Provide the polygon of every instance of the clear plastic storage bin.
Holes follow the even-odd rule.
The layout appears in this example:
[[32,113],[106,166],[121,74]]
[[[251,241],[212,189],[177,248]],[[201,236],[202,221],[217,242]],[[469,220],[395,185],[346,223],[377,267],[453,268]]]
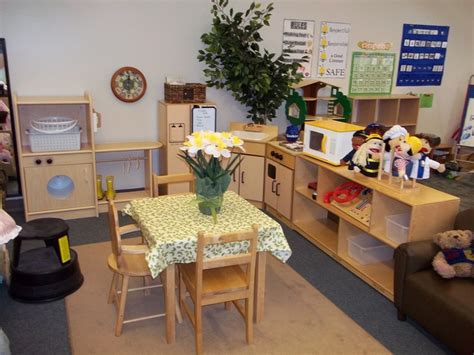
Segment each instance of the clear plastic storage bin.
[[377,240],[366,234],[362,234],[349,238],[348,241],[349,256],[354,259],[362,265],[380,262],[390,260],[393,258],[393,254],[394,250],[389,246]]
[[77,126],[76,126],[66,132],[58,133],[48,134],[37,132],[33,130],[26,130],[26,135],[27,133],[29,139],[32,152],[44,152],[57,151],[80,150],[81,146],[80,135],[82,130]]
[[401,243],[407,242],[408,238],[408,231],[410,219],[410,214],[398,214],[396,215],[392,215],[386,216],[386,237],[396,242]]

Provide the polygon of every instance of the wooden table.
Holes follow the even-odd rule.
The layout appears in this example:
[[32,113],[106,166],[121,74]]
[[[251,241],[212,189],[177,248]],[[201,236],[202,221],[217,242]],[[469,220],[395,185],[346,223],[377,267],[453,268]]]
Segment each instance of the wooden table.
[[[137,223],[147,241],[150,251],[145,255],[153,277],[162,276],[165,284],[165,300],[167,331],[167,342],[172,344],[175,340],[175,264],[196,262],[196,255],[197,235],[200,230],[213,233],[227,233],[240,230],[251,229],[252,224],[259,224],[257,252],[258,250],[255,284],[255,321],[260,322],[263,318],[264,304],[266,254],[269,252],[284,263],[290,257],[291,251],[280,225],[274,220],[232,191],[227,191],[224,196],[224,202],[215,225],[212,217],[201,214],[195,201],[195,195],[191,193],[133,200],[122,210],[131,216]],[[231,252],[222,245],[206,248],[205,257],[209,258],[227,255]]]

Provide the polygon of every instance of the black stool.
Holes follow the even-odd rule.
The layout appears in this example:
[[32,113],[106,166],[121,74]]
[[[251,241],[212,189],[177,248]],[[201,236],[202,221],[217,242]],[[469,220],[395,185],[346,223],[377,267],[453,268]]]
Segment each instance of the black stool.
[[[11,271],[11,278],[9,290],[10,296],[15,299],[28,302],[45,302],[60,299],[76,291],[83,284],[83,277],[81,273],[76,252],[69,248],[68,233],[69,227],[63,220],[55,218],[43,218],[28,222],[24,225],[22,230],[14,241],[13,257]],[[41,240],[45,241],[45,246],[21,253],[22,241]]]

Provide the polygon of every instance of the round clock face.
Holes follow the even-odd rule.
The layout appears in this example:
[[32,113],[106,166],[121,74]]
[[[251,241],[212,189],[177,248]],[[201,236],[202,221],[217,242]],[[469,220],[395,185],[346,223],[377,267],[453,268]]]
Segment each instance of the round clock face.
[[137,101],[142,98],[145,93],[147,85],[146,80],[143,74],[137,69],[133,67],[124,67],[117,70],[112,77],[111,82],[111,87],[114,94],[117,98],[125,102],[133,102]]

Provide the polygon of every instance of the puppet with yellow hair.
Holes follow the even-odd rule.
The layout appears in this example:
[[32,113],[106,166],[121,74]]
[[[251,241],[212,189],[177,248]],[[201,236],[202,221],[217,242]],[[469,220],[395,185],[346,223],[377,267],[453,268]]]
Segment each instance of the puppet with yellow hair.
[[418,137],[414,136],[407,136],[405,140],[400,143],[395,150],[393,162],[392,167],[392,175],[400,177],[404,180],[408,180],[407,167],[411,160],[413,156],[421,150],[422,146],[422,142]]
[[355,153],[352,159],[352,162],[354,166],[354,171],[359,172],[366,176],[371,177],[377,177],[378,173],[381,155],[383,154],[383,147],[384,143],[382,137],[377,134],[370,134],[365,140],[365,141],[359,148]]

